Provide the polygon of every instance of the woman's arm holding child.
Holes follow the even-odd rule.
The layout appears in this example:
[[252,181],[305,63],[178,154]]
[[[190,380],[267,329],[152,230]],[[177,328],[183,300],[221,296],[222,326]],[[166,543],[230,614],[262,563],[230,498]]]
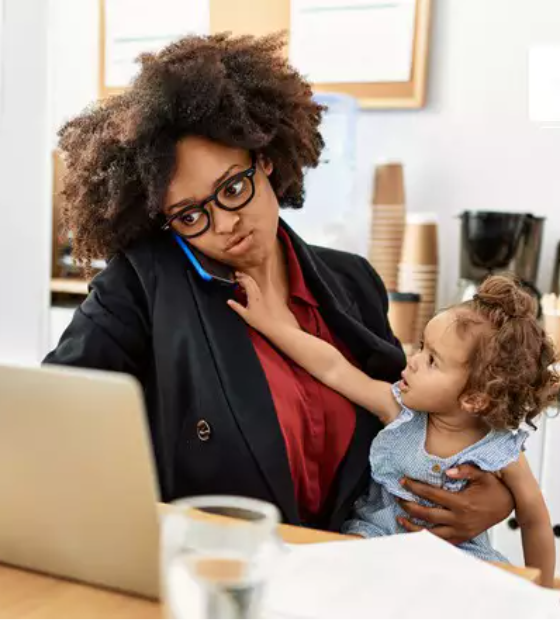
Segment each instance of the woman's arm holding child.
[[541,585],[548,587],[553,587],[555,560],[555,544],[549,514],[540,488],[530,469],[525,456],[521,454],[520,459],[507,467],[502,471],[502,479],[514,496],[516,517],[521,529],[525,565],[541,569]]
[[342,395],[376,415],[385,425],[396,419],[400,409],[392,394],[390,384],[372,379],[347,361],[337,349],[326,342],[301,330],[294,316],[286,317],[286,309],[278,299],[266,299],[253,278],[244,274],[238,274],[238,281],[247,294],[247,305],[244,306],[231,299],[228,303],[247,323],[260,332],[285,354],[317,379]]

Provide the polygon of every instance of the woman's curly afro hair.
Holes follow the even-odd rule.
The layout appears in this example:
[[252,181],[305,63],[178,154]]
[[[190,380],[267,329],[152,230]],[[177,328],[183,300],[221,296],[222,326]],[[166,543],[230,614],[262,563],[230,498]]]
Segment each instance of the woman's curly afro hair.
[[107,258],[141,237],[152,233],[157,227],[164,197],[175,166],[175,146],[180,139],[189,135],[200,136],[229,146],[256,151],[271,161],[274,167],[270,181],[282,207],[300,208],[303,202],[303,170],[318,164],[323,142],[319,130],[322,107],[313,101],[311,87],[288,63],[283,54],[283,36],[278,34],[260,38],[218,34],[210,36],[190,36],[170,45],[159,53],[140,55],[140,71],[130,90],[93,106],[63,126],[59,133],[59,146],[66,168],[62,198],[62,217],[65,228],[73,233],[74,257],[85,267],[92,258]]

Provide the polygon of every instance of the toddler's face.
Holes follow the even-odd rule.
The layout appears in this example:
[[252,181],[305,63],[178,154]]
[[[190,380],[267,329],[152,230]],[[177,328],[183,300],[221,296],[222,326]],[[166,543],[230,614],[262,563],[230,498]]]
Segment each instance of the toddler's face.
[[459,337],[455,325],[456,316],[453,310],[447,310],[435,316],[426,326],[421,349],[409,359],[407,366],[402,375],[400,386],[404,404],[412,409],[433,413],[452,414],[460,409],[459,399],[466,385],[469,371],[467,362],[472,342],[468,337]]

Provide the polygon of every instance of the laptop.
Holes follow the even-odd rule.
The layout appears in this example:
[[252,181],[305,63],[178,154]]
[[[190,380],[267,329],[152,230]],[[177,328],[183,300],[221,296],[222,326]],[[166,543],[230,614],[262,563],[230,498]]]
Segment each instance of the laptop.
[[133,378],[120,374],[60,367],[22,368],[0,366],[0,562],[151,598],[157,598],[159,584],[157,483],[141,388]]

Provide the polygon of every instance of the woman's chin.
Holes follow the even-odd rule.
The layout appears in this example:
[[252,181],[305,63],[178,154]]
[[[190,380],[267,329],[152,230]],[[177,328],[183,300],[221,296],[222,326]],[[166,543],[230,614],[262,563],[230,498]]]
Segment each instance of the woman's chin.
[[252,251],[242,255],[238,256],[233,259],[231,257],[227,260],[227,264],[228,264],[236,270],[242,272],[256,268],[263,264],[264,260],[261,256]]
[[268,249],[261,244],[252,244],[252,246],[245,252],[234,257],[230,256],[226,256],[224,261],[238,271],[244,271],[257,268],[266,263],[272,252],[267,250]]

